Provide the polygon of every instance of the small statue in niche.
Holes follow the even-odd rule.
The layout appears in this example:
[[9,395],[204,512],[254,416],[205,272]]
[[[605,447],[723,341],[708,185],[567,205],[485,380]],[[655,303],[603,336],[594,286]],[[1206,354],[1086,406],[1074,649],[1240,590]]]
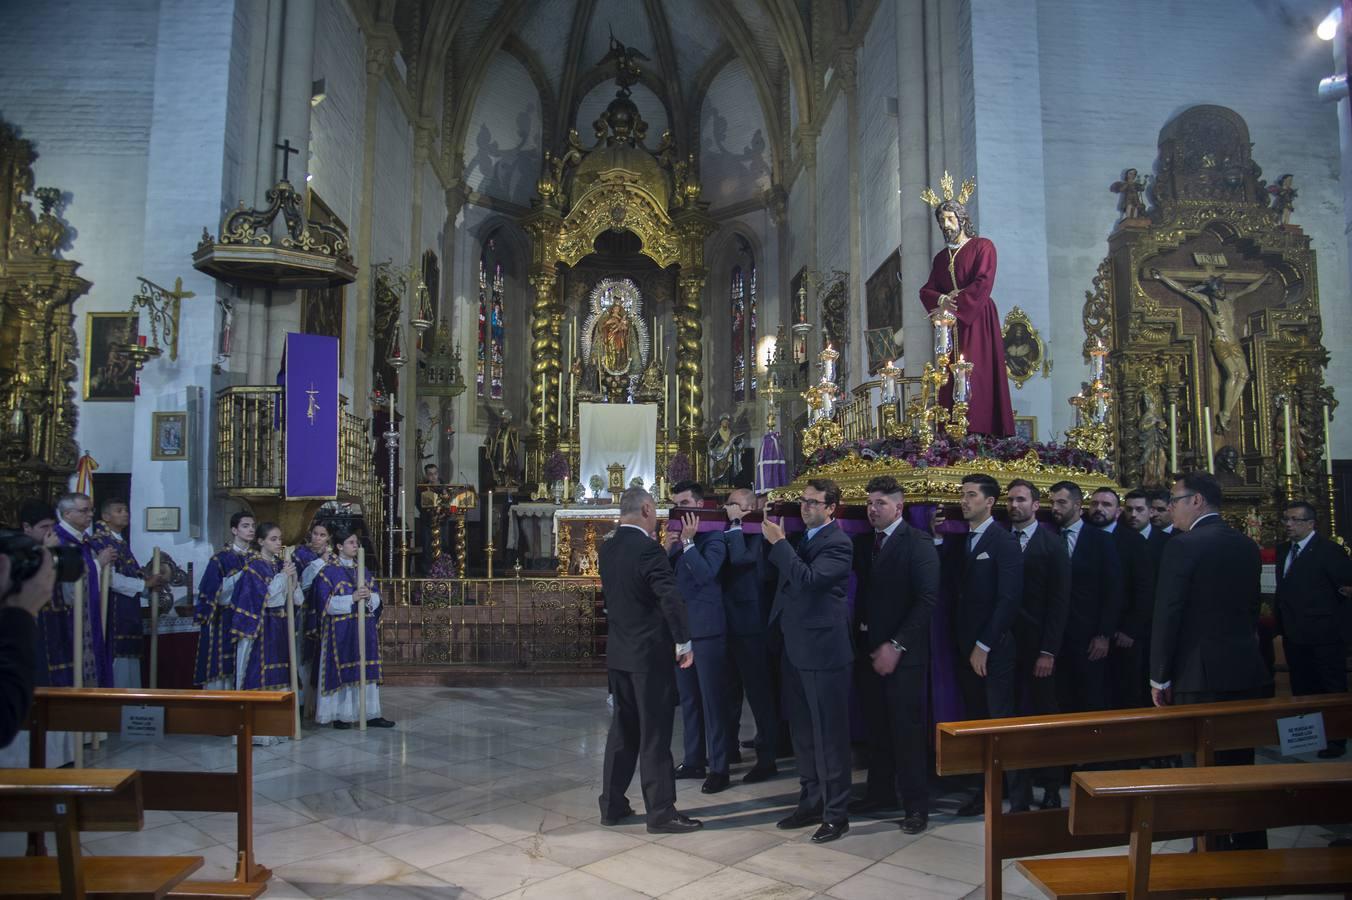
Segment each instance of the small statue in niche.
[[1244,532],[1253,541],[1261,546],[1262,542],[1262,521],[1260,516],[1257,511],[1256,507],[1250,506],[1244,520]]
[[1169,439],[1166,420],[1161,411],[1161,401],[1158,389],[1148,388],[1142,392],[1142,410],[1138,425],[1140,432],[1140,444],[1141,480],[1145,485],[1165,484],[1167,472]]
[[519,484],[520,473],[519,433],[512,423],[512,412],[505,409],[501,413],[497,424],[487,441],[487,455],[493,475],[495,486],[513,488]]
[[1294,201],[1298,193],[1292,184],[1294,175],[1288,173],[1282,175],[1275,184],[1267,187],[1267,191],[1272,195],[1272,208],[1280,225],[1285,226],[1290,224],[1291,216],[1294,211]]
[[1139,177],[1137,169],[1129,168],[1123,172],[1122,179],[1113,183],[1110,187],[1111,192],[1122,195],[1118,207],[1121,212],[1120,221],[1146,217],[1146,204],[1144,198],[1147,187],[1147,179]]
[[725,414],[720,417],[719,427],[708,438],[708,451],[710,482],[715,485],[733,486],[741,476],[742,451],[746,443],[746,434],[733,434],[731,417]]

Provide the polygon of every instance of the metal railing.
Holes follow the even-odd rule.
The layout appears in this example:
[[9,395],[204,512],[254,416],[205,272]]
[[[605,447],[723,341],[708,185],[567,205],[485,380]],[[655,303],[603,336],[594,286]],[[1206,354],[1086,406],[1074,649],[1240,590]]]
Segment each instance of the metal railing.
[[582,578],[516,578],[498,579],[380,578],[377,582],[383,605],[380,642],[383,662],[390,667],[411,666],[481,665],[527,667],[555,664],[587,669],[601,664],[604,657],[606,628],[598,581]]

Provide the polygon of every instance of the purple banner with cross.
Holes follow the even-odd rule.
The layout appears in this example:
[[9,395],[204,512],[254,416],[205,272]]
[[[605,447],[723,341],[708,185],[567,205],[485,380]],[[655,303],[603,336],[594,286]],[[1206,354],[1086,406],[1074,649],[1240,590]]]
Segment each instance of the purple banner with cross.
[[339,439],[339,341],[333,337],[288,332],[285,347],[284,401],[285,415],[285,495],[289,498],[336,498],[338,481]]

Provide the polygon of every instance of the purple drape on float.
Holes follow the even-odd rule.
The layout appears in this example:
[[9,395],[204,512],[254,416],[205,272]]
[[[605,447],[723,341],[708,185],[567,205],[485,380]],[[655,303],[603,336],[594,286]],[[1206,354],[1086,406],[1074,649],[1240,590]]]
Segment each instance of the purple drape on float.
[[[931,619],[930,672],[929,670],[931,707],[929,720],[931,724],[950,721],[960,721],[966,718],[956,678],[954,645],[949,622],[949,611],[953,602],[946,580],[941,578],[939,594]],[[908,524],[926,533],[930,531],[930,522],[937,507],[933,504],[909,504],[905,507],[904,516]],[[960,519],[948,519],[941,532],[948,539],[968,531],[966,523]]]
[[339,448],[338,427],[339,342],[333,337],[294,333],[286,335],[284,395],[285,419],[285,493],[287,497],[335,498],[337,493]]

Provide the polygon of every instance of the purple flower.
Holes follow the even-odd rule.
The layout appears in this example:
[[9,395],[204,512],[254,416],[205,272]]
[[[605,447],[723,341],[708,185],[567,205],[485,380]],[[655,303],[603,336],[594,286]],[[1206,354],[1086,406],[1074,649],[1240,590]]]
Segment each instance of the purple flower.
[[549,455],[543,467],[543,474],[546,482],[551,483],[557,482],[569,477],[570,470],[567,458],[561,451],[555,450]]

